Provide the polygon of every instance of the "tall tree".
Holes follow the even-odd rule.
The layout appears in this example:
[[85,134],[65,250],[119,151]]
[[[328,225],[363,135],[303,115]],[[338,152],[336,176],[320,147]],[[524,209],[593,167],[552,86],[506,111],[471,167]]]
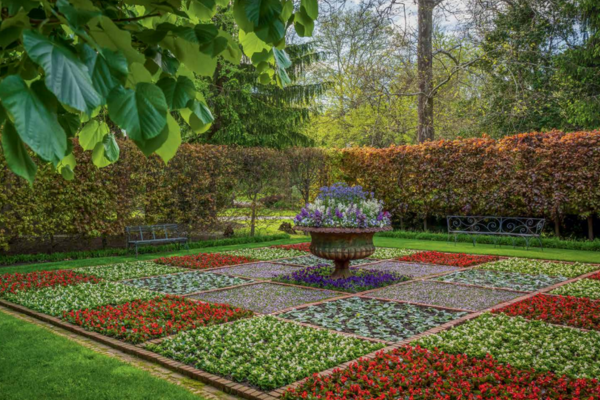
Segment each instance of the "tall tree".
[[418,66],[418,86],[419,90],[418,101],[418,115],[417,142],[421,143],[425,141],[434,139],[434,113],[433,80],[433,10],[440,1],[432,0],[418,0],[418,46],[417,50]]

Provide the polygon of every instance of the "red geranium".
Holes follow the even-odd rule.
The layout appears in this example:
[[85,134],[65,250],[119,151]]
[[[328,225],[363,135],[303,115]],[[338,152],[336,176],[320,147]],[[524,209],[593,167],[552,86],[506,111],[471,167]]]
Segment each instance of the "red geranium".
[[62,318],[72,323],[97,332],[133,343],[138,343],[152,339],[170,335],[183,330],[193,329],[197,327],[217,324],[252,316],[253,312],[223,304],[212,304],[193,301],[185,298],[173,296],[160,296],[150,300],[139,300],[114,306],[110,305],[89,309],[65,312]]
[[500,258],[496,256],[478,255],[470,255],[463,253],[445,253],[433,251],[429,251],[425,252],[421,252],[409,255],[399,258],[400,261],[416,262],[434,264],[461,267],[466,267],[479,264],[498,260]]
[[73,285],[86,282],[97,283],[101,280],[96,277],[77,273],[72,270],[55,270],[51,271],[37,271],[25,274],[18,273],[10,274],[5,274],[0,276],[0,295],[6,292],[14,293],[18,291],[23,291],[48,287]]
[[405,346],[387,353],[381,352],[373,359],[362,359],[352,364],[345,370],[337,370],[332,375],[321,377],[316,373],[295,389],[291,389],[284,393],[283,400],[301,399],[345,400],[424,399],[504,399],[508,400],[529,399],[534,400],[545,399],[598,399],[600,395],[600,383],[594,379],[573,379],[548,372],[538,372],[534,370],[521,370],[499,362],[488,355],[483,359],[472,358],[462,354],[453,355],[438,351],[430,351],[419,347]]
[[589,280],[590,279],[600,280],[600,272],[597,273],[591,276],[589,276]]
[[513,304],[501,309],[493,310],[494,313],[504,313],[510,316],[521,316],[528,319],[534,319],[556,324],[573,326],[575,327],[594,330],[600,330],[600,301],[586,298],[581,298],[565,296],[550,296],[540,294]]
[[212,268],[245,263],[253,261],[255,260],[247,257],[230,255],[217,253],[201,253],[196,255],[185,256],[165,257],[154,260],[157,263],[169,265],[194,269],[201,269]]
[[293,244],[289,245],[273,245],[269,247],[274,248],[276,248],[288,250],[298,250],[308,252],[311,250],[309,248],[311,243],[310,242],[306,242],[306,243]]

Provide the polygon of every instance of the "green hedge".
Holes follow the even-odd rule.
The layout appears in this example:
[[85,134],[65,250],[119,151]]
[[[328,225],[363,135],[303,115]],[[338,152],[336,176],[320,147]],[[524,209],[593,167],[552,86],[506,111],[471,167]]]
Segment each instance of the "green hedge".
[[[575,250],[600,251],[600,240],[589,241],[579,240],[561,240],[554,238],[542,238],[542,243],[545,248],[551,248]],[[434,241],[448,241],[448,234],[444,233],[433,233],[423,232],[403,231],[399,231],[383,232],[376,235],[380,237],[385,237],[406,239]],[[498,245],[513,245],[513,238],[504,236],[500,237],[481,235],[457,235],[457,242],[466,242],[471,243],[476,236],[476,242],[484,244],[494,244],[494,239]],[[515,242],[517,246],[525,246],[525,239],[515,238]],[[540,246],[538,241],[533,239],[530,243],[531,247]],[[450,240],[454,241],[454,236],[450,236]]]
[[[50,262],[113,256],[124,256],[128,254],[126,249],[119,248],[112,249],[70,252],[61,252],[49,254],[42,253],[5,256],[0,256],[0,265],[9,265],[25,263]],[[251,243],[257,243],[291,238],[288,234],[275,234],[276,235],[253,236],[243,236],[231,238],[191,242],[189,244],[190,249],[196,249]],[[167,245],[138,247],[139,254],[150,254],[176,250],[179,248],[176,244],[171,244]],[[133,254],[131,249],[129,254]]]

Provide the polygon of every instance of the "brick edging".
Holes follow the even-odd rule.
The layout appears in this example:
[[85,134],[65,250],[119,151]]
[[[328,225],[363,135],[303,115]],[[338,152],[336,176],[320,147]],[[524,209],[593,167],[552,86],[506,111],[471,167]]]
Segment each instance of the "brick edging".
[[172,360],[132,344],[127,343],[101,334],[96,332],[88,331],[78,326],[61,320],[55,317],[41,313],[13,303],[0,299],[0,305],[12,310],[51,324],[80,335],[99,342],[119,350],[125,353],[133,355],[145,360],[153,362],[181,374],[211,385],[227,393],[230,393],[251,400],[278,400],[268,393],[227,379],[195,368],[174,360]]

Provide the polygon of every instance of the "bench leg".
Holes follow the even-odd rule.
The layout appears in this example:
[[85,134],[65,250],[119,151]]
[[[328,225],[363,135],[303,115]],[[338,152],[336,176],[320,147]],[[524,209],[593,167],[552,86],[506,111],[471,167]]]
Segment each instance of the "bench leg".
[[542,251],[544,250],[542,241],[540,237],[537,237],[537,239],[540,245],[540,247]]
[[526,249],[529,250],[529,237],[525,236],[524,238],[526,243]]
[[457,243],[457,236],[459,235],[455,234],[454,235],[454,244],[456,247]]

